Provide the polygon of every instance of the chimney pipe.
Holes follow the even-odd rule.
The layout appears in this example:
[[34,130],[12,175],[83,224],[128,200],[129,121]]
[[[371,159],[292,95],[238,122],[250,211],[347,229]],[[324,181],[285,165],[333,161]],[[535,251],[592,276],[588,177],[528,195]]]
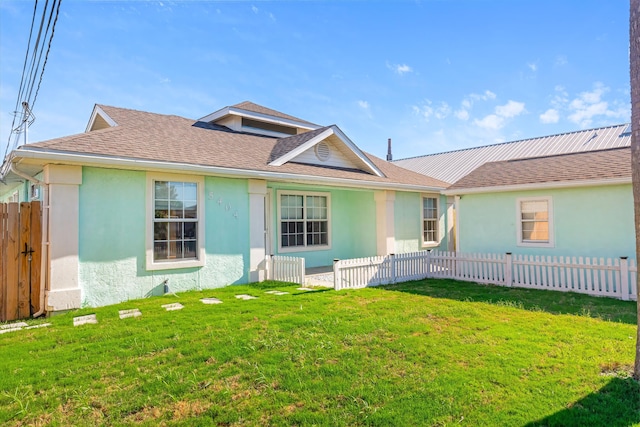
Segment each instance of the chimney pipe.
[[392,161],[392,153],[391,142],[391,138],[389,138],[388,141],[388,151],[386,159],[388,161]]

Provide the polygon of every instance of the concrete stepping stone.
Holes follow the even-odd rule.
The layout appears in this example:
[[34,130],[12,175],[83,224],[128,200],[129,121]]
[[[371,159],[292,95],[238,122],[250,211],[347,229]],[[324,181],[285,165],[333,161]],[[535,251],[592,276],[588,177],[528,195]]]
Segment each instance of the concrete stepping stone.
[[123,310],[119,310],[119,318],[122,319],[141,316],[142,314],[139,309],[135,309]]
[[297,288],[297,290],[304,291],[316,291],[319,289],[315,289],[306,287],[301,287]]
[[23,327],[27,327],[28,325],[27,323],[23,322],[16,322],[12,323],[3,325],[0,326],[0,334],[17,331],[22,329]]
[[171,303],[173,304],[168,304],[162,305],[162,308],[165,308],[166,311],[174,311],[183,309],[184,307],[182,304],[178,303]]
[[40,324],[26,327],[25,329],[27,330],[32,329],[42,328],[51,326],[51,323],[42,323],[44,324]]
[[234,296],[238,299],[247,300],[257,299],[257,297],[250,295],[245,294],[241,294],[240,295],[236,295]]
[[73,318],[74,324],[74,326],[78,326],[86,324],[97,324],[98,322],[96,316],[96,314],[91,314],[89,315],[81,316]]
[[289,292],[284,291],[272,290],[268,290],[270,291],[265,291],[266,294],[278,295],[277,296],[289,294]]
[[211,298],[205,298],[199,300],[204,304],[221,304],[223,301],[213,297],[209,297]]

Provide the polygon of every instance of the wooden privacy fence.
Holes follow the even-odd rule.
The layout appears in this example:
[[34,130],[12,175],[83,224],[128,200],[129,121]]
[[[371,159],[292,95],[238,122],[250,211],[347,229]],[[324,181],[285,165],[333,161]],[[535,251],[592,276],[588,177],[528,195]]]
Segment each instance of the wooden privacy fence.
[[285,256],[280,256],[272,255],[267,257],[266,261],[267,267],[267,279],[270,280],[297,283],[304,286],[305,280],[305,262],[304,258]]
[[0,321],[9,321],[29,317],[40,310],[40,289],[42,244],[41,203],[37,202],[31,202],[0,204]]
[[591,295],[612,297],[624,300],[637,299],[636,287],[637,267],[635,260],[624,257],[614,259],[553,256],[538,256],[503,254],[467,254],[437,251],[422,251],[413,253],[334,261],[334,288],[338,290],[348,288],[359,288],[427,278],[445,278],[482,283],[519,287],[584,293]]

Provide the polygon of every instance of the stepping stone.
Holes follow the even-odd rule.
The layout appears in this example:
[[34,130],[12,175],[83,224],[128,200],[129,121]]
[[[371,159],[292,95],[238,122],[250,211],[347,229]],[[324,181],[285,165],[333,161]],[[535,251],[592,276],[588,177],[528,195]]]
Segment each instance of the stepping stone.
[[42,323],[44,324],[40,324],[26,327],[25,329],[34,329],[47,327],[51,326],[51,323]]
[[246,300],[257,299],[257,297],[245,294],[239,294],[241,295],[236,295],[234,296],[238,299]]
[[28,324],[24,322],[16,322],[12,323],[3,325],[0,326],[0,330],[9,330],[20,329],[28,326]]
[[289,292],[274,290],[268,290],[270,291],[265,291],[266,294],[271,294],[281,296],[279,295],[284,295],[289,294]]
[[98,322],[95,314],[92,314],[83,316],[75,317],[74,318],[74,326],[78,326],[86,324],[97,324]]
[[166,311],[171,311],[180,310],[185,307],[182,304],[178,303],[171,303],[173,304],[169,304],[161,305],[163,306],[161,307],[166,309]]
[[122,319],[141,316],[142,314],[139,309],[135,308],[137,309],[121,310],[119,312],[119,318]]
[[222,302],[222,301],[216,298],[210,297],[212,298],[206,298],[200,299],[201,302],[205,304],[221,304]]
[[315,289],[306,287],[301,287],[297,288],[297,290],[304,291],[316,291],[319,289]]

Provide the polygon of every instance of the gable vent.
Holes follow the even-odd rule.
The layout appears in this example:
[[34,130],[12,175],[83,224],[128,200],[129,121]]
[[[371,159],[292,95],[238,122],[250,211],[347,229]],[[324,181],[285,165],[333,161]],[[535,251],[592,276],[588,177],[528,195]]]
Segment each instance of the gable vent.
[[317,144],[316,144],[315,148],[315,152],[316,156],[319,160],[324,162],[325,161],[329,159],[330,155],[330,149],[329,145],[325,142],[324,141]]

